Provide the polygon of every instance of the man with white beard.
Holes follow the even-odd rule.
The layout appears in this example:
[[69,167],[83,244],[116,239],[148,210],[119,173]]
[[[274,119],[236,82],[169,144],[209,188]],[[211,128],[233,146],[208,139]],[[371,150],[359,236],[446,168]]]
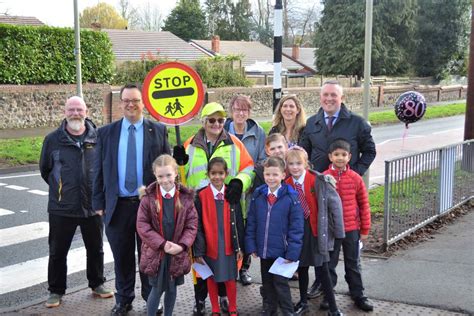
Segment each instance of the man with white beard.
[[87,253],[87,272],[88,284],[93,294],[101,298],[109,298],[113,296],[113,291],[104,288],[105,279],[103,275],[104,263],[103,240],[103,223],[101,215],[93,211],[91,202],[94,165],[95,148],[97,141],[96,125],[87,117],[87,108],[83,99],[74,95],[65,102],[65,118],[58,129],[46,136],[43,145],[39,164],[42,177],[49,186],[49,195],[48,208],[50,229],[49,230],[49,239],[48,288],[50,295],[45,304],[48,308],[59,306],[66,289],[67,267],[67,254],[70,248],[77,226],[81,228],[81,233]]

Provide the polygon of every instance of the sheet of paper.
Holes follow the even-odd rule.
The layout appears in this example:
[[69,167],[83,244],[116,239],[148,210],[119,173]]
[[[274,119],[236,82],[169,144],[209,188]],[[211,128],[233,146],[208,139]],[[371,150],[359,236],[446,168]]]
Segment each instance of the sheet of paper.
[[199,264],[201,263],[194,262],[192,266],[193,266],[194,270],[200,275],[203,280],[205,280],[209,277],[213,275],[213,273],[212,271],[205,261],[204,260],[204,264]]
[[287,278],[291,278],[297,269],[299,264],[299,261],[294,262],[286,263],[284,258],[278,257],[275,261],[273,265],[271,267],[269,271],[270,273],[279,275],[283,276]]

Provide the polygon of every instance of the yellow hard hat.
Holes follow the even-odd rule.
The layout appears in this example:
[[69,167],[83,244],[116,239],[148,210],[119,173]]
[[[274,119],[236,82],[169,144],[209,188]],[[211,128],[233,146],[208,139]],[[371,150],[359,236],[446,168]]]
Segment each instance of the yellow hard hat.
[[221,113],[223,117],[226,117],[226,113],[227,114],[222,105],[216,102],[212,102],[207,104],[203,107],[203,108],[201,112],[201,119],[206,116],[209,116],[217,112]]

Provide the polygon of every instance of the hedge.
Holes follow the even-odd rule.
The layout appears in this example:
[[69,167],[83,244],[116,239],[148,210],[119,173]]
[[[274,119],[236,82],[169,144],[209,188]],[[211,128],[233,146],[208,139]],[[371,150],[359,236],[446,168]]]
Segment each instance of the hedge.
[[[75,83],[76,72],[74,51],[75,47],[74,36],[74,30],[70,28],[19,26],[0,24],[0,84],[18,84]],[[82,79],[84,82],[109,83],[113,75],[113,58],[112,45],[106,33],[88,30],[81,30]]]

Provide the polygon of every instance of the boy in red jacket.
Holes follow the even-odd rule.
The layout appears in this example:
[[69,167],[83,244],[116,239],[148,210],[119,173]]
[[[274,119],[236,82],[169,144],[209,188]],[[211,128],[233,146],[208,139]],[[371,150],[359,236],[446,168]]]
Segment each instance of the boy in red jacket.
[[329,159],[332,163],[324,173],[331,175],[337,180],[336,189],[342,201],[345,232],[346,236],[344,239],[336,239],[333,250],[330,255],[330,261],[329,266],[332,282],[335,287],[337,280],[336,267],[338,263],[339,255],[341,246],[342,246],[344,257],[345,278],[348,285],[351,296],[356,306],[363,311],[373,311],[373,306],[364,295],[363,291],[364,289],[361,276],[359,260],[360,242],[367,239],[371,224],[371,219],[370,208],[367,191],[365,185],[361,176],[349,168],[349,162],[351,159],[351,150],[349,142],[343,139],[337,139],[329,145]]

